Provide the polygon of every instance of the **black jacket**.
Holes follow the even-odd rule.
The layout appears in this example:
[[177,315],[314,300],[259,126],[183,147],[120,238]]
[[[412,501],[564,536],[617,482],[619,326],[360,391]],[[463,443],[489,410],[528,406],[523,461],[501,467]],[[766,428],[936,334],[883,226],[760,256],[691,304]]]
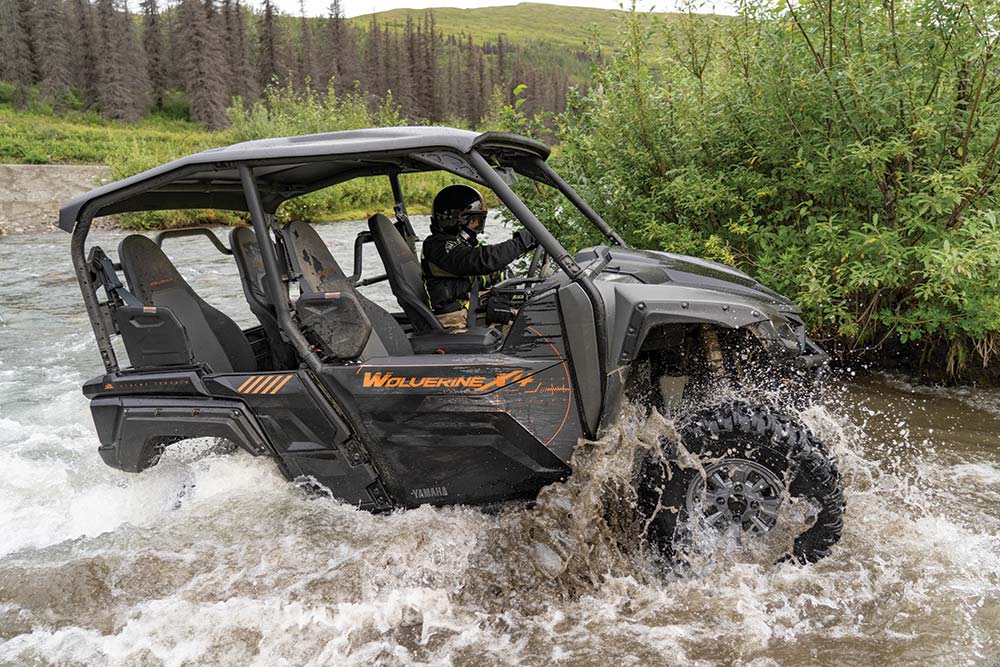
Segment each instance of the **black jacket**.
[[503,280],[502,272],[512,261],[530,249],[530,237],[521,232],[506,242],[488,245],[481,245],[463,233],[433,232],[423,243],[421,264],[422,274],[431,308],[435,314],[446,314],[467,308],[473,279],[480,277],[482,289]]

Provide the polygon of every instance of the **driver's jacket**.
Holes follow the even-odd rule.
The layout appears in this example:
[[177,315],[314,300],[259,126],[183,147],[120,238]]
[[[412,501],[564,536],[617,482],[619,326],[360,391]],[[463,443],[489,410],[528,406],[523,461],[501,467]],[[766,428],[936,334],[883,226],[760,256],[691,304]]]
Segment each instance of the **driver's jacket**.
[[421,264],[422,274],[429,303],[434,314],[441,315],[467,309],[473,280],[479,277],[481,289],[486,289],[502,280],[504,269],[515,259],[527,251],[527,245],[517,236],[507,241],[491,245],[479,244],[475,239],[463,234],[434,232],[423,242]]

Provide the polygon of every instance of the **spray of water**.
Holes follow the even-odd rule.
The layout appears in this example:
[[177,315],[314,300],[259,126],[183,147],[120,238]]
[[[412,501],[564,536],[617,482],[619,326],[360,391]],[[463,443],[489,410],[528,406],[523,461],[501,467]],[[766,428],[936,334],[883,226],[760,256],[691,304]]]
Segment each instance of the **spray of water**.
[[[368,515],[282,480],[269,461],[199,443],[171,447],[159,465],[135,477],[102,466],[80,383],[95,372],[93,344],[79,333],[87,329],[62,244],[24,239],[0,241],[0,411],[0,666],[12,665],[595,665],[827,665],[992,664],[1000,653],[1000,440],[993,393],[904,387],[895,378],[834,383],[821,401],[798,414],[834,451],[845,479],[848,506],[843,537],[829,558],[810,566],[774,561],[786,543],[725,545],[725,537],[708,531],[685,567],[665,570],[642,542],[631,483],[636,458],[676,441],[669,421],[636,412],[598,441],[580,444],[573,477],[544,491],[533,508],[517,507],[490,514],[471,508],[428,508],[382,516]],[[196,243],[177,242],[200,269],[198,287],[209,302],[236,313],[235,270]],[[323,231],[349,250],[354,229],[336,227]],[[41,279],[60,286],[41,302],[34,287]]]

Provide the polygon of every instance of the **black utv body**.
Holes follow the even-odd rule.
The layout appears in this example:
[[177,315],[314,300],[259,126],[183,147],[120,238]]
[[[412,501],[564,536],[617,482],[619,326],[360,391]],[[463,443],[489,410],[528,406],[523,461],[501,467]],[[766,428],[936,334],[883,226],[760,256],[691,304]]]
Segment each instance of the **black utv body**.
[[[636,483],[650,538],[668,555],[685,519],[698,518],[712,525],[762,533],[775,525],[783,498],[806,498],[815,509],[813,526],[797,538],[793,555],[803,561],[823,557],[840,534],[840,478],[828,454],[805,427],[786,416],[748,402],[704,403],[713,386],[741,382],[750,356],[763,361],[768,373],[789,382],[822,364],[826,356],[806,336],[797,306],[736,269],[694,258],[631,248],[547,165],[548,147],[516,135],[426,127],[374,129],[248,142],[192,155],[77,197],[60,211],[59,227],[72,234],[72,259],[106,372],[85,385],[106,464],[135,473],[155,464],[166,445],[191,437],[223,437],[255,455],[271,456],[288,479],[308,477],[342,500],[372,512],[426,504],[484,504],[534,497],[543,486],[567,477],[577,440],[597,437],[615,418],[626,394],[677,416],[682,445],[705,461],[699,470],[678,467],[667,451],[640,464]],[[477,323],[461,333],[446,333],[428,308],[399,176],[440,169],[488,188],[540,243],[527,274],[492,289],[491,298],[503,299],[513,317],[504,328]],[[393,220],[376,214],[356,240],[353,273],[345,272],[310,224],[279,224],[274,213],[284,201],[358,177],[388,177],[396,202]],[[179,234],[204,234],[223,252],[234,256],[248,304],[260,324],[245,331],[197,295],[160,248],[163,238]],[[113,260],[99,247],[85,247],[93,218],[133,210],[213,208],[248,212],[253,226],[232,229],[228,247],[206,228],[124,237]],[[509,186],[514,174],[556,188],[609,242],[571,256]],[[391,314],[362,294],[366,283],[387,279],[402,311]],[[386,275],[361,279],[361,249],[374,242]],[[130,363],[120,364],[111,338],[119,335]]]

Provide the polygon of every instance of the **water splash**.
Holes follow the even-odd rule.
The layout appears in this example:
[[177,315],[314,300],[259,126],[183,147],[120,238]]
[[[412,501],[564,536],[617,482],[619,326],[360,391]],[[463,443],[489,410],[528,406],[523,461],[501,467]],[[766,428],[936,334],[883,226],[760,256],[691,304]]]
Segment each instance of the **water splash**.
[[[847,488],[845,532],[831,557],[813,565],[773,564],[769,553],[737,548],[664,573],[637,540],[628,479],[635,456],[670,431],[668,422],[648,424],[642,415],[626,416],[621,429],[578,450],[578,475],[545,491],[536,506],[487,515],[473,508],[421,509],[377,518],[308,492],[282,480],[269,461],[246,455],[172,447],[159,465],[135,477],[102,466],[80,386],[97,362],[63,245],[20,238],[0,242],[0,406],[0,665],[545,665],[697,665],[988,664],[1000,654],[1000,446],[998,417],[978,403],[996,398],[991,392],[905,388],[883,379],[832,384],[822,401],[800,415],[836,452]],[[182,239],[176,250],[213,267],[198,278],[206,299],[238,318],[246,317],[232,263]],[[38,303],[31,266],[63,267],[43,274],[53,283],[45,303]],[[350,236],[360,225],[322,229],[350,259]]]

